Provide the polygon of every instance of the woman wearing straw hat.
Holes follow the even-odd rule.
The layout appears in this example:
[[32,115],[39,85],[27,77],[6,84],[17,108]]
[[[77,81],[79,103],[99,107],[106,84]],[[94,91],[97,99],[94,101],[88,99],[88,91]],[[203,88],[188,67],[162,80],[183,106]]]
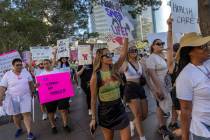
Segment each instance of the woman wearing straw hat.
[[179,98],[181,106],[181,116],[182,140],[189,140],[191,133],[194,140],[210,140],[210,61],[208,57],[208,47],[207,43],[210,42],[210,37],[203,37],[195,33],[189,33],[182,37],[180,42],[181,46],[177,54],[178,66],[178,77],[176,83],[177,97]]

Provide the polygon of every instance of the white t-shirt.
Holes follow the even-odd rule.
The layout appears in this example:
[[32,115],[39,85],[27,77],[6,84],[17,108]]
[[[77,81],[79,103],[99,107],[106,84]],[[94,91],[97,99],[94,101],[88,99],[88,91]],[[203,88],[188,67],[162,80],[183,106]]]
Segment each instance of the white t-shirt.
[[34,70],[34,74],[35,76],[39,76],[44,70],[45,69],[35,68]]
[[210,61],[208,60],[201,66],[196,67],[196,66],[190,63],[185,67],[179,75],[176,81],[176,86],[177,96],[178,98],[183,100],[192,101],[192,119],[190,129],[191,133],[192,133],[198,136],[205,137],[210,137],[210,132],[205,125],[210,126],[210,66]]
[[1,81],[0,86],[6,87],[7,88],[7,92],[6,93],[11,95],[14,96],[21,96],[26,94],[30,94],[31,93],[30,91],[29,82],[33,80],[31,75],[27,70],[23,69],[20,74],[21,75],[17,75],[11,70],[7,72],[6,72]]
[[45,75],[52,74],[59,73],[59,70],[57,69],[52,69],[54,70],[50,71],[43,70],[41,74],[40,73],[40,77],[41,75]]
[[146,64],[147,68],[150,69],[154,69],[157,73],[159,79],[163,82],[167,73],[168,69],[167,68],[167,64],[165,60],[160,56],[156,54],[154,54],[154,53],[150,55],[148,59],[147,57]]

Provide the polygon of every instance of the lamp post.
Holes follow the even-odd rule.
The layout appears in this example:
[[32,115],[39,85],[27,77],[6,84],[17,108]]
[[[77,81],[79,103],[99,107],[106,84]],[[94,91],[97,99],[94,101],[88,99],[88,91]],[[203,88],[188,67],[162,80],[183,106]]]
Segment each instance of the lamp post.
[[162,1],[158,1],[156,4],[152,4],[151,8],[152,12],[152,16],[153,28],[153,32],[156,33],[157,32],[156,21],[155,11],[159,10],[162,4]]

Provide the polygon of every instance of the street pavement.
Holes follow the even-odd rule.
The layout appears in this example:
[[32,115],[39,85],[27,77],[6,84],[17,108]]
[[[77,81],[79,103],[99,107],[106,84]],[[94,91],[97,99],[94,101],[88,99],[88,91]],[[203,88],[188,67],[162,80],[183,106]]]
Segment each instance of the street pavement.
[[[85,96],[80,89],[80,92],[73,98],[72,99],[73,102],[71,103],[69,117],[70,115],[70,123],[69,123],[72,130],[71,133],[67,133],[63,131],[62,127],[61,118],[59,114],[60,113],[57,113],[59,118],[56,120],[58,130],[58,134],[56,135],[51,134],[51,131],[50,126],[48,120],[45,121],[41,120],[41,115],[42,115],[39,108],[38,101],[36,101],[35,118],[35,122],[32,124],[33,132],[36,136],[38,140],[103,140],[103,136],[101,131],[99,127],[94,136],[91,136],[89,130],[89,122],[91,118],[88,114],[85,97]],[[149,95],[146,96],[148,96],[149,106],[149,113],[148,117],[144,122],[143,124],[145,133],[147,140],[163,140],[160,136],[157,131],[158,125],[155,113],[155,102],[153,98]],[[26,138],[26,131],[24,131],[24,133],[20,138],[16,139],[14,138],[15,128],[14,124],[10,123],[2,125],[0,124],[0,140],[25,140]],[[114,140],[120,140],[119,133],[120,132],[116,132],[114,138]],[[134,140],[139,140],[138,136],[137,135],[135,131],[135,136],[131,139]]]

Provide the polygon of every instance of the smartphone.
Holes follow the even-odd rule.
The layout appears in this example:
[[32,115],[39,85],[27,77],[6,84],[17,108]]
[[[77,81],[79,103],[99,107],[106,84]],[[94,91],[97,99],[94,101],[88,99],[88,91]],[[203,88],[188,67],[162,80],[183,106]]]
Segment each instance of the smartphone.
[[92,128],[91,126],[90,131],[91,135],[95,135],[94,134],[97,128],[97,122],[94,130],[93,126]]

